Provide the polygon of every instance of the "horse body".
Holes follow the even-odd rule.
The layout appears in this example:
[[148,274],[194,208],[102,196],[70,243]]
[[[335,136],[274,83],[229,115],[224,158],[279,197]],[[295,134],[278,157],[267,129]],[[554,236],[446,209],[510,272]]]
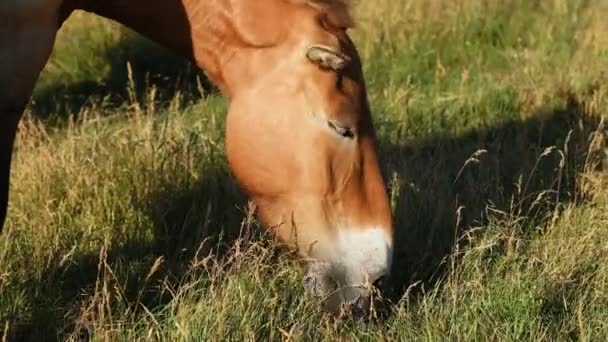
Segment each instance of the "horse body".
[[363,305],[370,299],[370,284],[389,273],[392,249],[392,217],[374,146],[375,137],[359,57],[346,31],[353,24],[344,1],[271,0],[259,1],[237,0],[210,1],[196,0],[171,0],[148,2],[141,0],[4,0],[0,6],[0,30],[0,225],[4,222],[7,207],[10,163],[15,131],[39,74],[50,54],[57,30],[73,10],[83,9],[116,21],[154,40],[197,64],[230,101],[226,135],[226,150],[229,163],[237,180],[257,205],[260,218],[284,243],[295,248],[310,266],[304,284],[326,298],[326,307],[333,312],[343,304]]

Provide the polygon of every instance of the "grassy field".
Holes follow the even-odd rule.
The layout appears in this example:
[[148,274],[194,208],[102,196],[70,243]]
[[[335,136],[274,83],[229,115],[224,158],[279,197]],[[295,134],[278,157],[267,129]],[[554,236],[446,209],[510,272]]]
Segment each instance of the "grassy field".
[[298,264],[264,237],[245,197],[232,180],[224,154],[223,135],[226,104],[196,68],[151,43],[107,21],[79,13],[71,18],[61,31],[51,60],[44,70],[19,132],[14,165],[8,222],[0,240],[0,335],[9,340],[171,340],[414,340],[479,341],[564,340],[604,341],[608,335],[608,164],[606,119],[608,115],[608,1],[377,0],[358,3],[355,9],[358,25],[352,34],[361,53],[380,142],[380,153],[396,221],[397,249],[388,305],[377,321],[367,323],[325,318],[302,290]]

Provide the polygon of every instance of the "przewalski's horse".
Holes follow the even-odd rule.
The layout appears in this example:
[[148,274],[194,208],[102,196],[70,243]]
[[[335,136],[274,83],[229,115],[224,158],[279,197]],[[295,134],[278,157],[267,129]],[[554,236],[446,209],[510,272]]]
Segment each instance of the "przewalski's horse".
[[359,56],[346,31],[352,24],[347,2],[335,0],[171,0],[154,1],[134,0],[1,0],[0,5],[0,225],[5,221],[12,149],[18,123],[29,100],[35,83],[51,52],[57,30],[74,10],[82,9],[116,21],[150,38],[196,63],[230,101],[226,135],[227,156],[233,173],[240,184],[256,204],[261,221],[284,243],[296,249],[308,266],[304,286],[324,298],[325,308],[333,312],[341,307],[360,308],[367,306],[375,282],[388,274],[392,256],[393,233],[391,213],[375,150],[375,136]]

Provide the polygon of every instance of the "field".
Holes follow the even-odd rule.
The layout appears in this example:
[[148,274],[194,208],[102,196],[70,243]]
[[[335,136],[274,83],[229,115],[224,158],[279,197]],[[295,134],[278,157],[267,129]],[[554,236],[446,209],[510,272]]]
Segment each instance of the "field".
[[9,217],[0,241],[0,336],[7,340],[182,341],[205,340],[378,340],[479,341],[566,340],[603,341],[608,335],[608,159],[606,118],[608,110],[608,1],[377,0],[356,2],[357,28],[351,33],[362,56],[371,105],[379,137],[381,159],[396,222],[397,248],[387,305],[371,323],[337,320],[324,316],[303,290],[297,260],[279,249],[259,228],[246,197],[232,180],[225,157],[223,139],[226,102],[192,65],[120,26],[83,13],[72,16],[60,32],[52,58],[42,74],[19,131],[13,170]]

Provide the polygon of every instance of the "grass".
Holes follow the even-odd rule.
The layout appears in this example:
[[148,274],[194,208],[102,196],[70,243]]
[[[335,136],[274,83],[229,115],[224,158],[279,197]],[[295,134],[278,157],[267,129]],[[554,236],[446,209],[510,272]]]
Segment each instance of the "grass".
[[226,104],[193,66],[119,26],[81,13],[71,18],[61,32],[51,60],[43,72],[19,133],[13,172],[9,218],[0,242],[0,335],[10,340],[456,340],[604,340],[608,333],[608,185],[606,137],[608,41],[607,6],[600,1],[451,0],[447,1],[377,0],[357,4],[358,28],[352,33],[361,53],[380,142],[380,152],[395,217],[398,241],[390,304],[382,320],[369,323],[334,320],[321,314],[300,287],[301,272],[296,261],[271,243],[257,224],[245,197],[232,180],[224,155],[223,132]]

